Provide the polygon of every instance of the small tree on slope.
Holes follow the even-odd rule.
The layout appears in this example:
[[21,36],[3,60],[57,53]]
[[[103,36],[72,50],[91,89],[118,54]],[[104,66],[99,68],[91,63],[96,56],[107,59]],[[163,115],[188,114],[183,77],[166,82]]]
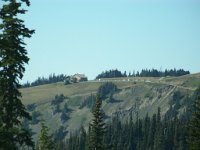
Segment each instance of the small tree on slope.
[[42,121],[41,126],[42,128],[41,129],[39,137],[39,140],[37,144],[38,144],[36,148],[38,150],[53,150],[55,149],[53,140],[52,139],[52,135],[49,135],[49,129]]

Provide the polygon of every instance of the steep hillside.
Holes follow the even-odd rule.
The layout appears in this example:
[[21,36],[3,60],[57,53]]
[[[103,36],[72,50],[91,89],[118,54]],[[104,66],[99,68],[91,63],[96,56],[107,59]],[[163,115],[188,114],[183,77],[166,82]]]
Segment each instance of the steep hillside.
[[30,126],[33,130],[33,132],[37,133],[40,127],[39,120],[44,120],[51,129],[52,132],[57,132],[63,125],[65,131],[73,131],[79,129],[81,125],[87,126],[91,119],[91,105],[87,104],[91,102],[100,85],[106,82],[112,82],[117,85],[118,89],[116,92],[106,98],[103,102],[103,108],[108,122],[111,116],[117,114],[125,121],[131,112],[135,116],[137,112],[141,118],[147,114],[151,115],[156,112],[158,107],[161,107],[161,113],[164,114],[169,110],[170,106],[174,108],[178,102],[178,111],[183,113],[186,104],[189,100],[194,91],[200,84],[200,74],[193,74],[179,77],[146,78],[146,77],[121,78],[103,79],[66,85],[62,83],[50,84],[39,86],[21,89],[23,97],[23,103],[28,106],[29,110],[33,115],[33,120]]

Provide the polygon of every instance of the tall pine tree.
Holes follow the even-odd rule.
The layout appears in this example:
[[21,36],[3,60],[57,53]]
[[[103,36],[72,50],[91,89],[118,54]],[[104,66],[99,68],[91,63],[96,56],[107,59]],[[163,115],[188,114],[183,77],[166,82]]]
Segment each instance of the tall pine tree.
[[91,129],[89,145],[89,149],[92,150],[102,150],[106,147],[105,146],[103,142],[103,137],[105,133],[105,124],[103,118],[104,115],[102,110],[101,109],[102,101],[99,96],[98,94],[97,96],[96,103],[93,109],[92,113],[94,118],[93,119],[90,125]]
[[[30,4],[29,0],[4,0],[5,1],[4,5],[0,9],[0,17],[1,21],[0,22],[0,149],[8,149],[10,150],[15,149],[19,146],[23,145],[34,146],[30,134],[24,129],[20,129],[21,120],[24,118],[32,119],[26,110],[20,99],[21,98],[21,94],[18,89],[20,88],[19,80],[22,79],[25,69],[24,65],[28,63],[29,59],[27,56],[27,51],[25,48],[24,38],[30,38],[34,31],[29,29],[24,26],[24,21],[18,18],[18,15],[25,14],[26,10],[22,9],[21,7],[24,2],[28,7]],[[1,0],[1,5],[3,3]]]

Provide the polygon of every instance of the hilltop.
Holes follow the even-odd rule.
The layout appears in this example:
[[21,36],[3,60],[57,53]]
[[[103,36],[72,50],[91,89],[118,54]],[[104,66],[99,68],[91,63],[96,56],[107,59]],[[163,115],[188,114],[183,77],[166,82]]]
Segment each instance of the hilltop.
[[[52,132],[57,132],[62,126],[66,132],[78,130],[82,124],[85,128],[91,120],[91,109],[88,105],[82,105],[89,99],[97,92],[98,88],[106,82],[113,82],[119,90],[112,94],[112,98],[116,101],[110,103],[108,96],[103,102],[103,109],[105,113],[108,122],[110,117],[116,114],[121,115],[119,116],[125,120],[129,117],[130,113],[132,113],[134,118],[137,112],[140,117],[144,117],[148,113],[150,116],[157,111],[157,107],[161,107],[161,114],[164,115],[170,108],[170,106],[175,106],[177,102],[174,95],[178,95],[180,100],[178,102],[179,105],[178,110],[179,114],[184,111],[189,100],[192,95],[197,88],[200,83],[200,73],[176,77],[132,77],[110,78],[106,78],[84,82],[77,83],[66,85],[62,82],[20,89],[22,93],[22,99],[23,103],[27,106],[33,106],[29,111],[33,114],[36,121],[30,126],[36,134],[40,127],[39,120],[44,120],[50,128]],[[62,95],[61,101],[56,104],[51,102],[56,99],[57,94],[57,98]]]

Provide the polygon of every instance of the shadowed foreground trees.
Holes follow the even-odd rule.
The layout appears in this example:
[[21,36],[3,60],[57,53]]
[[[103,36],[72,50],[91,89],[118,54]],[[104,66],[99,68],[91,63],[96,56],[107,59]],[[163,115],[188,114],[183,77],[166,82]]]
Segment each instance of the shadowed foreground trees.
[[22,79],[25,69],[24,65],[28,63],[29,59],[27,56],[27,51],[25,48],[24,38],[30,38],[34,31],[29,29],[24,26],[24,20],[18,19],[18,15],[25,14],[26,10],[22,9],[21,7],[25,2],[28,7],[30,4],[29,0],[4,0],[5,3],[1,1],[0,16],[1,21],[0,24],[0,149],[9,150],[18,149],[16,148],[20,146],[25,145],[33,147],[33,143],[30,135],[27,130],[21,128],[21,122],[23,118],[31,119],[30,115],[26,110],[20,99],[21,98],[21,94],[18,89],[20,88],[19,80]]
[[[158,108],[158,112],[151,117],[147,116],[142,119],[136,118],[136,121],[133,120],[132,116],[130,116],[130,119],[123,123],[121,116],[117,115],[112,118],[110,123],[106,124],[106,131],[103,135],[104,128],[102,128],[98,131],[96,126],[92,131],[92,127],[90,127],[88,132],[83,135],[79,134],[81,132],[77,132],[70,136],[71,137],[62,143],[68,150],[88,150],[88,144],[89,146],[89,150],[101,149],[108,150],[188,150],[188,145],[186,137],[187,137],[187,131],[186,124],[182,122],[175,117],[167,121],[165,117],[161,122],[160,117],[160,111]],[[80,145],[83,145],[84,142],[85,147],[81,147]],[[94,125],[97,124],[95,120]],[[98,137],[97,135],[101,135]]]
[[[188,147],[192,150],[198,150],[200,147],[200,96],[199,94],[196,101],[195,101],[193,109],[193,113],[192,118],[189,125],[189,141],[190,147]],[[199,89],[200,91],[200,88]]]

